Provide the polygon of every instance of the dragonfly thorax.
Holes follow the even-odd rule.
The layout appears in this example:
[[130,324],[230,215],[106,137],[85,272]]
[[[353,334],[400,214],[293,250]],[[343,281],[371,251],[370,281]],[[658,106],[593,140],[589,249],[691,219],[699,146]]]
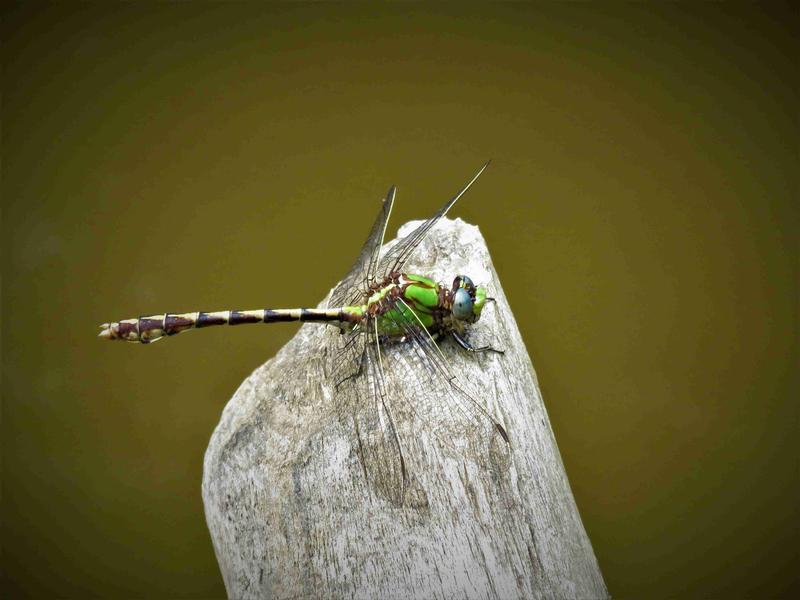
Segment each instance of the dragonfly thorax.
[[413,274],[392,273],[383,280],[374,282],[367,291],[368,296],[364,305],[350,308],[352,313],[358,313],[361,318],[367,317],[376,319],[378,333],[382,336],[392,338],[406,337],[409,327],[423,327],[433,334],[443,334],[452,331],[463,333],[465,326],[478,320],[487,300],[485,288],[474,285],[469,277],[458,275],[449,288],[427,277]]

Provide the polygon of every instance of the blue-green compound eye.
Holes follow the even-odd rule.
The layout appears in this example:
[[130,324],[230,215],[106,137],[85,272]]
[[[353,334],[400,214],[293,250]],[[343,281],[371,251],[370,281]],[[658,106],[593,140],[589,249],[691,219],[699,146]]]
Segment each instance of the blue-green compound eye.
[[465,275],[461,275],[462,284],[461,284],[463,288],[469,289],[474,287],[474,285],[472,281],[469,277]]
[[452,313],[455,318],[461,320],[468,320],[472,318],[473,314],[473,301],[469,293],[465,289],[461,288],[455,292],[453,303]]

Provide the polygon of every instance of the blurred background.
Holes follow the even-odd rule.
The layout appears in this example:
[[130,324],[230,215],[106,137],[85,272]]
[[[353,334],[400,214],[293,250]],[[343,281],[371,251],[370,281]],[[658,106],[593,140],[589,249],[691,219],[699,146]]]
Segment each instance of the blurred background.
[[610,592],[617,598],[720,597],[788,597],[797,591],[799,502],[798,433],[798,72],[797,13],[763,5],[464,5],[58,4],[21,3],[3,8],[2,193],[2,509],[4,597],[220,597],[225,593],[204,519],[200,487],[204,449],[226,402],[243,379],[295,333],[296,325],[208,330],[149,346],[104,343],[94,337],[101,322],[156,312],[315,305],[350,267],[389,184],[399,188],[391,235],[406,220],[427,217],[489,158],[494,162],[453,214],[481,226],[535,367],[571,485]]

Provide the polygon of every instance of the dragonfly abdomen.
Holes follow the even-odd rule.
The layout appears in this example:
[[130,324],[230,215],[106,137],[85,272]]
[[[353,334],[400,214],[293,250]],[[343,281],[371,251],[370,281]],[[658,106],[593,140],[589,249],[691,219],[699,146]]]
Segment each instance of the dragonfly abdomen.
[[257,323],[290,322],[294,321],[313,322],[326,322],[337,325],[356,321],[360,316],[356,307],[344,307],[340,308],[318,309],[303,308],[283,309],[235,310],[210,312],[169,313],[145,316],[102,324],[99,337],[106,339],[148,343],[192,329],[221,325],[235,325]]

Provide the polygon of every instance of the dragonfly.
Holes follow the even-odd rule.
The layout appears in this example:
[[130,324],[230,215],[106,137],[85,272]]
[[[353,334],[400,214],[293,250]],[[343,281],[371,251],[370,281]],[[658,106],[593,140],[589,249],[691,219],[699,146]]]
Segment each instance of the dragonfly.
[[[423,419],[445,446],[454,449],[453,439],[467,439],[481,464],[495,464],[497,456],[507,455],[511,447],[508,433],[496,416],[461,383],[442,350],[441,342],[450,338],[466,353],[504,353],[488,345],[473,345],[468,338],[468,328],[477,322],[488,304],[494,302],[486,289],[464,274],[456,274],[450,284],[441,284],[428,277],[403,271],[406,263],[434,226],[471,187],[489,165],[487,161],[463,187],[434,214],[382,253],[384,238],[396,195],[396,185],[389,189],[364,245],[349,272],[333,289],[324,308],[275,308],[153,314],[101,324],[99,338],[147,344],[191,330],[214,326],[301,321],[331,325],[326,346],[330,348],[330,369],[340,413],[352,420],[358,454],[366,478],[374,482],[393,498],[402,497],[410,482],[405,433],[401,433],[398,412],[413,419],[425,407]],[[390,377],[386,371],[394,367],[400,376]]]

